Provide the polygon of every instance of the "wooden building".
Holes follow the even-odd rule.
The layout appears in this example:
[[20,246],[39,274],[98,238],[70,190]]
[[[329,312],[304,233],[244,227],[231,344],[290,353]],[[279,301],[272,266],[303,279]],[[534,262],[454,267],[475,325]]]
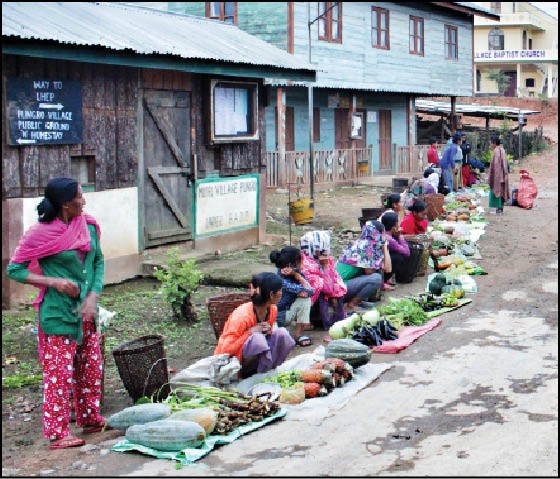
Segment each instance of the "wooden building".
[[58,176],[78,177],[85,193],[87,211],[96,217],[102,229],[101,239],[106,261],[106,283],[114,282],[135,276],[139,271],[139,255],[147,248],[173,242],[189,241],[193,248],[233,249],[257,243],[265,231],[263,180],[266,142],[265,111],[267,100],[263,77],[295,81],[314,81],[315,69],[307,63],[231,25],[183,15],[120,4],[57,2],[30,3],[6,2],[2,10],[2,152],[2,265],[3,307],[9,307],[18,300],[26,300],[29,289],[6,279],[5,268],[23,232],[37,220],[36,207],[49,179]]
[[462,2],[154,2],[171,10],[233,23],[249,33],[317,66],[317,80],[309,91],[307,85],[291,82],[267,81],[271,103],[266,109],[268,173],[270,181],[276,181],[273,170],[286,170],[285,178],[307,182],[310,175],[307,169],[309,154],[314,154],[314,177],[318,183],[354,177],[362,164],[367,175],[397,171],[395,159],[397,147],[413,146],[416,141],[414,102],[418,96],[471,96],[473,92],[473,21],[476,15],[498,20],[500,16],[484,8]]

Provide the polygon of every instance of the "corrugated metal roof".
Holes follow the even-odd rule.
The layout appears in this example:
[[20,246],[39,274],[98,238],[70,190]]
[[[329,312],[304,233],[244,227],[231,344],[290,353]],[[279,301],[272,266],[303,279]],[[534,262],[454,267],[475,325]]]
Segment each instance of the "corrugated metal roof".
[[[519,115],[526,116],[541,113],[538,111],[516,108],[508,106],[492,105],[482,105],[475,103],[457,103],[455,108],[457,113],[467,116],[487,117],[500,119],[505,115],[509,118],[518,118]],[[415,99],[415,104],[416,110],[427,113],[451,113],[451,106],[450,102],[430,100]]]
[[489,9],[483,7],[474,3],[468,2],[451,2],[461,6],[462,6],[473,10],[479,13],[499,17],[499,14],[496,13]]
[[64,44],[87,46],[99,46],[118,51],[132,51],[139,54],[171,55],[186,59],[212,60],[240,64],[274,67],[282,69],[316,71],[316,67],[284,51],[233,26],[219,21],[119,3],[69,2],[2,2],[2,36],[41,41],[50,40]]

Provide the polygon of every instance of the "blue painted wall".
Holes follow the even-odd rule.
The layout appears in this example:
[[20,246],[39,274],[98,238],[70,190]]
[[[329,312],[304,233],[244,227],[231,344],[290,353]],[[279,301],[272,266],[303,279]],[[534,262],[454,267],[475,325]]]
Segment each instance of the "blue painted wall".
[[[379,150],[378,146],[379,132],[379,110],[390,110],[392,122],[391,129],[391,143],[402,146],[408,143],[407,117],[407,103],[406,95],[369,92],[355,92],[360,99],[359,108],[364,110],[377,112],[376,122],[368,122],[366,126],[366,147],[372,146],[372,170],[379,170]],[[295,140],[295,150],[309,150],[309,131],[307,99],[308,95],[307,89],[302,87],[292,87],[286,90],[286,105],[294,108]],[[335,142],[335,130],[334,126],[335,108],[328,108],[328,94],[335,94],[337,90],[314,90],[314,106],[320,108],[321,123],[320,134],[320,141],[314,143],[314,149],[333,149]],[[274,151],[276,147],[275,117],[276,99],[276,89],[271,87],[271,97],[272,101],[266,109],[267,138],[266,147],[267,151]],[[415,138],[415,130],[412,137]]]

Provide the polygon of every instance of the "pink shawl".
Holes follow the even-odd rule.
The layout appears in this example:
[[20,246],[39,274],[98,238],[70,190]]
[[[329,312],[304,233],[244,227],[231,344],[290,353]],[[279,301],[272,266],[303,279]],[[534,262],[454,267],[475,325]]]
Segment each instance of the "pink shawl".
[[[59,217],[48,223],[39,222],[29,228],[23,236],[10,261],[12,263],[21,263],[29,261],[28,271],[38,274],[42,273],[38,260],[42,258],[56,254],[66,250],[79,250],[87,253],[91,248],[91,240],[87,224],[92,224],[97,228],[98,238],[100,234],[100,229],[95,219],[91,216],[85,213],[80,216],[73,218],[67,226]],[[33,304],[37,311],[46,291],[46,287],[38,286],[41,290]]]
[[347,290],[346,285],[336,270],[333,259],[329,256],[329,264],[327,269],[321,271],[319,264],[307,255],[306,253],[302,252],[302,258],[301,271],[314,289],[314,294],[311,299],[313,305],[321,292],[328,298],[332,297],[339,298],[343,297]]

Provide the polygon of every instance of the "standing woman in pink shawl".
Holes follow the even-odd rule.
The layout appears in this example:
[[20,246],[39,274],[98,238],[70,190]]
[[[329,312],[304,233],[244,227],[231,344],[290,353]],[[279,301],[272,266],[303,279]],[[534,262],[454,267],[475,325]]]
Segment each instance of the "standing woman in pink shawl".
[[505,203],[510,197],[509,189],[508,168],[507,160],[505,151],[501,144],[501,140],[497,137],[491,138],[491,146],[493,149],[493,155],[489,170],[488,183],[490,187],[488,208],[496,208],[496,214],[503,214],[503,208]]
[[50,449],[59,449],[84,445],[85,441],[72,435],[69,428],[71,408],[70,393],[72,388],[76,415],[76,426],[83,428],[84,433],[100,432],[105,425],[105,420],[100,414],[102,366],[97,318],[97,301],[102,290],[104,278],[104,261],[99,241],[100,231],[95,219],[82,211],[85,203],[80,186],[76,180],[69,178],[54,178],[45,187],[45,196],[38,206],[39,221],[25,232],[7,268],[7,275],[14,280],[41,288],[34,305],[39,314],[39,355],[43,370],[44,395],[43,410],[43,435],[50,440]]

